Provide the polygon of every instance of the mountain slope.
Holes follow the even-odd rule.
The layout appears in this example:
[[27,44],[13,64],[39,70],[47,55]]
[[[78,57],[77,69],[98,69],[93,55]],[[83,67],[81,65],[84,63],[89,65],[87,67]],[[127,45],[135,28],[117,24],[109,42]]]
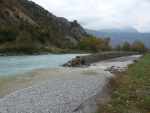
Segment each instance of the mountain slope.
[[[21,49],[19,48],[26,49],[30,49],[36,48],[34,49],[45,48],[57,47],[60,48],[71,48],[77,45],[77,44],[81,38],[87,36],[87,35],[83,28],[79,25],[77,21],[70,22],[66,19],[61,17],[57,17],[38,5],[31,1],[25,0],[0,0],[0,50],[6,51],[4,50],[16,51],[16,49]],[[7,36],[10,35],[12,36]]]

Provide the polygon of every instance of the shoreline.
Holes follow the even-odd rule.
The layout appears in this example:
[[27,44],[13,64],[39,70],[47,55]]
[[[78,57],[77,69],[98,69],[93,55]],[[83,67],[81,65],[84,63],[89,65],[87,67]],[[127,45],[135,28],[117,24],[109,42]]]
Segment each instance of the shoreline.
[[135,55],[139,55],[139,52],[130,52],[116,51],[113,51],[109,52],[102,52],[94,54],[92,54],[84,56],[78,56],[75,58],[74,58],[66,63],[62,65],[65,67],[78,67],[87,66],[91,66],[89,65],[97,62],[108,60],[110,59],[114,59],[116,58],[130,56]]
[[62,52],[64,51],[60,52],[51,52],[47,51],[39,52],[41,51],[37,52],[30,53],[22,52],[0,52],[0,56],[25,56],[28,55],[26,56],[30,55],[33,56],[31,55],[35,56],[33,55],[42,55],[53,54],[57,54],[55,55],[59,54],[57,55],[61,54],[59,55],[64,54],[91,54],[91,52],[85,51],[73,51],[69,50],[71,51],[68,51],[64,52],[66,51]]

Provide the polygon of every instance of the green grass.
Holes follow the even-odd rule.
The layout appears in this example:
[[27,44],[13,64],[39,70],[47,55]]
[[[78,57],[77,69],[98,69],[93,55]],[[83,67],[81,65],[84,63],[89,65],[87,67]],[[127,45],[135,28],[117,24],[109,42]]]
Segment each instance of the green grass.
[[110,102],[106,105],[105,106],[100,108],[98,112],[99,113],[150,113],[150,54],[146,54],[140,61],[134,64],[130,65],[128,70],[126,73],[122,73],[123,76],[116,80],[117,82],[113,90],[112,94],[112,98]]

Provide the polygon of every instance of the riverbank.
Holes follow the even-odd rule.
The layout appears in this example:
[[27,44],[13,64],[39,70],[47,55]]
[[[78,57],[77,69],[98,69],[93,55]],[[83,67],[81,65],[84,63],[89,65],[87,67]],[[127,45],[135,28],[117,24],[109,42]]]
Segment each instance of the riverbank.
[[100,52],[95,54],[91,54],[84,56],[78,56],[75,58],[69,61],[62,66],[69,67],[77,67],[88,66],[93,63],[99,62],[105,60],[114,59],[112,58],[122,57],[134,55],[138,55],[140,53],[138,52],[133,52],[117,51],[112,51],[108,52]]
[[109,103],[102,107],[101,105],[97,113],[146,113],[150,112],[150,72],[150,54],[147,54],[143,56],[141,60],[134,64],[129,66],[129,68],[126,72],[120,73],[116,73],[117,77],[118,76],[113,82],[113,84],[111,84],[112,88],[113,88],[110,101],[109,102]]
[[47,50],[37,50],[29,52],[27,51],[28,52],[20,51],[7,51],[3,50],[5,51],[0,50],[0,56],[17,56],[32,55],[40,55],[55,54],[87,54],[92,53],[92,51],[88,51],[75,49],[67,49],[55,48],[51,48]]
[[[107,61],[99,62],[94,64],[89,67],[85,68],[66,68],[46,69],[36,70],[31,73],[27,73],[28,76],[22,76],[14,81],[19,81],[17,82],[13,82],[18,84],[14,85],[15,86],[19,86],[20,84],[24,84],[21,90],[14,90],[13,92],[9,92],[9,94],[1,99],[0,100],[0,112],[4,112],[8,113],[9,112],[14,113],[19,112],[24,113],[28,112],[45,113],[51,112],[52,113],[59,113],[57,112],[66,113],[86,113],[91,113],[96,111],[96,102],[95,100],[97,96],[102,95],[104,94],[103,89],[109,80],[113,75],[109,72],[105,70],[115,65],[116,67],[125,68],[129,65],[127,64],[131,64],[133,63],[135,59],[139,59],[140,56],[132,56],[128,57],[124,57],[111,60]],[[27,82],[22,82],[25,80]],[[10,88],[6,88],[4,89],[8,89]],[[13,83],[12,86],[10,87],[13,87]]]

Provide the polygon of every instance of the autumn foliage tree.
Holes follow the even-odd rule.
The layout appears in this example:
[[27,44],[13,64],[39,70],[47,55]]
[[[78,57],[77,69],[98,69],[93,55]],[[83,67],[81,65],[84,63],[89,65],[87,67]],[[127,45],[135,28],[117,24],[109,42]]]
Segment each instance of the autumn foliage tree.
[[133,43],[131,47],[132,51],[145,52],[147,49],[144,44],[144,43],[140,41],[137,41],[133,42]]
[[111,47],[109,45],[109,41],[111,40],[107,39],[103,39],[90,36],[91,37],[85,37],[80,40],[79,44],[79,48],[82,50],[88,50],[96,52],[101,51],[110,50]]
[[141,41],[137,41],[139,40],[135,41],[132,43],[131,44],[128,42],[127,41],[125,42],[121,45],[122,44],[117,45],[115,49],[118,51],[131,51],[142,52],[146,52],[147,50],[147,49],[143,42]]

